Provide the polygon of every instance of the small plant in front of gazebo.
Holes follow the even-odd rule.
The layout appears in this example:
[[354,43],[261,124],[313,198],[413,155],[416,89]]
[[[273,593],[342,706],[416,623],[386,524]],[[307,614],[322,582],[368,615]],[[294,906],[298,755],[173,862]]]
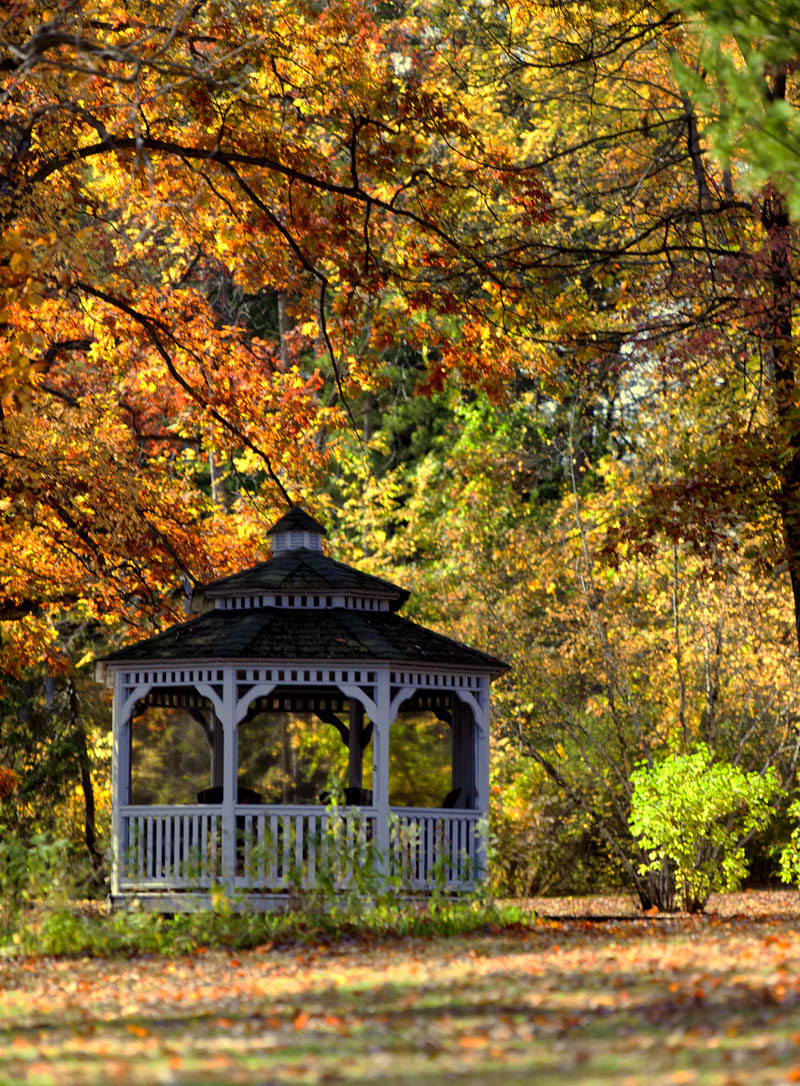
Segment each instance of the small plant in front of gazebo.
[[59,838],[53,838],[41,831],[26,839],[21,838],[11,829],[0,823],[0,939],[26,916],[43,907],[50,909],[64,904],[75,892],[75,884],[80,883],[80,867],[70,855],[69,841]]
[[701,913],[711,893],[736,889],[747,874],[747,863],[743,846],[748,838],[765,827],[771,818],[773,801],[781,792],[776,772],[771,766],[762,774],[746,771],[729,763],[714,761],[707,745],[701,743],[692,754],[675,753],[654,764],[640,763],[630,777],[633,787],[629,825],[648,859],[639,866],[642,875],[669,867],[674,870],[676,889],[684,910]]

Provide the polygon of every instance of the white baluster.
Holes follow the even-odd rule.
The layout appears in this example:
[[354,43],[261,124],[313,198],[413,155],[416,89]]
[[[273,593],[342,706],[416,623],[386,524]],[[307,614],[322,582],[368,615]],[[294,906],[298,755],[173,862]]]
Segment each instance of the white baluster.
[[282,866],[281,879],[281,883],[284,887],[288,885],[288,881],[291,865],[291,821],[290,816],[284,815],[282,819],[283,831]]
[[278,826],[279,826],[277,814],[273,813],[270,818],[270,860],[269,887],[273,889],[278,886]]
[[307,879],[306,885],[310,888],[316,887],[316,843],[317,821],[316,815],[311,814],[308,819]]
[[295,818],[295,860],[297,871],[301,881],[301,885],[305,885],[304,865],[303,861],[304,827],[304,815],[298,814]]
[[140,880],[144,879],[146,843],[144,825],[144,819],[141,814],[137,820],[137,832],[136,836],[137,848],[137,862],[138,876]]

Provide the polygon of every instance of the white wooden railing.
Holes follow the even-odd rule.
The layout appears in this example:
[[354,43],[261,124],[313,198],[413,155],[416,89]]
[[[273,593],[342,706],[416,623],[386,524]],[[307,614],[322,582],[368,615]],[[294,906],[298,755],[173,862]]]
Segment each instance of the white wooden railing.
[[449,891],[473,889],[479,881],[478,860],[480,853],[480,844],[477,825],[481,816],[479,812],[463,810],[419,808],[393,808],[390,824],[390,875],[399,879],[402,885],[414,890],[431,890],[438,888]]
[[[381,863],[375,807],[272,806],[236,805],[235,889],[247,892],[284,893],[294,888],[340,890],[358,885],[361,874],[369,878]],[[118,889],[126,893],[159,890],[203,890],[223,882],[222,806],[187,806],[128,806],[120,808],[120,832],[117,854]],[[473,889],[478,880],[478,812],[461,810],[393,808],[390,815],[388,873],[403,886],[416,891]]]
[[285,891],[291,889],[324,887],[334,890],[350,887],[361,872],[374,871],[376,843],[375,809],[370,807],[347,807],[339,808],[282,805],[269,807],[237,806],[237,889],[264,891]]
[[206,889],[222,880],[222,817],[220,808],[204,805],[176,807],[168,806],[125,806],[120,811],[120,837],[117,858],[119,885],[121,890],[174,889]]

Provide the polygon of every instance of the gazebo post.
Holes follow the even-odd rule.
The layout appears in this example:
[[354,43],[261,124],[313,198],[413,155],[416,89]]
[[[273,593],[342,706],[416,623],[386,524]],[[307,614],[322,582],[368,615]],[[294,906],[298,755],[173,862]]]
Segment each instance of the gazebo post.
[[210,783],[212,787],[224,787],[224,729],[216,714],[212,712],[211,723],[211,775]]
[[480,695],[478,699],[480,712],[475,714],[475,762],[477,801],[477,808],[485,812],[484,825],[479,831],[476,853],[477,877],[481,879],[486,876],[490,781],[489,723],[490,719],[489,698],[489,680],[484,678],[480,683]]
[[476,750],[474,740],[475,731],[471,709],[457,695],[453,701],[451,713],[451,730],[452,744],[451,775],[452,787],[462,789],[455,806],[471,808],[476,790]]
[[222,827],[222,877],[226,893],[230,899],[233,895],[235,887],[236,865],[236,823],[235,808],[238,790],[238,761],[236,717],[236,695],[235,674],[233,668],[227,667],[224,672],[222,725],[223,731],[223,764]]
[[114,676],[112,711],[112,786],[111,790],[112,800],[112,854],[111,895],[119,894],[119,883],[120,853],[122,843],[120,839],[122,822],[120,809],[123,799],[123,766],[125,760],[123,754],[124,725],[121,718],[122,704],[122,672],[117,671]]
[[376,860],[376,871],[379,876],[388,876],[391,871],[391,860],[390,855],[389,758],[391,695],[390,676],[387,670],[377,672],[377,685],[376,698],[377,716],[373,724],[373,803],[376,809],[377,838],[378,854]]

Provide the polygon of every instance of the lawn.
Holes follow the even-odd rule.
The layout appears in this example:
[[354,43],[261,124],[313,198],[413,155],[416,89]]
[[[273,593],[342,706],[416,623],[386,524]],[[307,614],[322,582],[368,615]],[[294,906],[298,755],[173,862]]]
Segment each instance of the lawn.
[[559,916],[540,919],[535,926],[447,939],[356,940],[326,946],[264,947],[238,952],[205,949],[181,958],[139,957],[128,960],[19,958],[0,960],[0,1084],[157,1083],[169,1084],[399,1083],[422,1084],[450,1080],[468,1084],[503,1082],[590,1084],[721,1083],[746,1086],[800,1081],[800,893],[717,898],[706,917],[637,916],[625,899],[538,901],[539,909]]

